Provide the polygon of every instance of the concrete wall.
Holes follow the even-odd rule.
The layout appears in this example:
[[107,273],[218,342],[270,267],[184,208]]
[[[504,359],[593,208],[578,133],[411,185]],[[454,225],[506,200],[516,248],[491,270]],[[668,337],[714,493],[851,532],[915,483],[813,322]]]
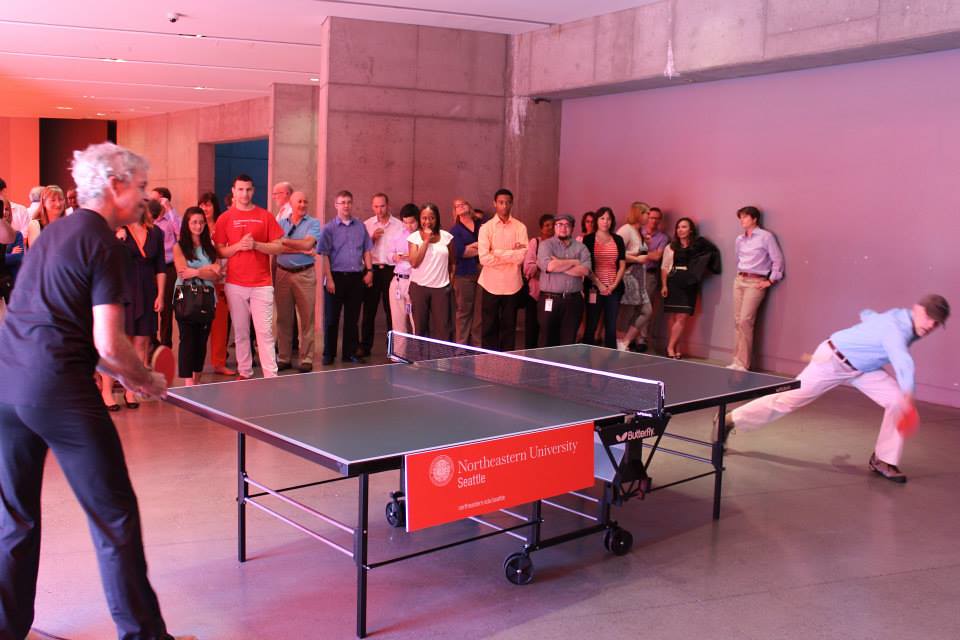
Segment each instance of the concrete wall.
[[35,118],[0,118],[0,175],[9,186],[5,194],[12,201],[25,206],[29,204],[29,190],[40,183],[39,172],[39,120]]
[[175,207],[180,211],[195,204],[201,192],[213,188],[212,148],[200,145],[207,143],[223,142],[268,137],[272,119],[270,97],[245,101],[142,118],[119,121],[117,129],[118,143],[144,155],[150,162],[150,186],[166,186],[171,190]]
[[318,134],[320,153],[318,184],[329,217],[335,192],[345,188],[353,192],[359,215],[368,216],[371,195],[381,190],[389,195],[396,211],[404,203],[433,201],[440,206],[442,223],[450,226],[452,199],[462,195],[476,205],[489,209],[502,180],[507,47],[506,35],[332,18],[328,22],[330,49],[329,68],[320,89],[321,129]]
[[634,8],[515,36],[517,67],[523,69],[515,92],[519,95],[561,97],[595,95],[859,61],[960,47],[960,2],[936,0],[663,0]]
[[[766,212],[766,226],[779,237],[787,259],[787,279],[772,290],[762,322],[759,367],[795,374],[802,366],[801,357],[834,330],[856,323],[860,309],[909,305],[924,292],[940,292],[960,306],[960,282],[950,249],[960,210],[960,122],[956,110],[960,100],[960,50],[879,61],[564,102],[559,195],[561,209],[577,214],[606,204],[622,215],[631,200],[640,199],[665,208],[669,230],[679,215],[692,216],[724,252],[724,274],[707,282],[686,351],[728,360],[733,338],[732,312],[733,242],[738,230],[735,209],[752,203]],[[924,399],[960,407],[960,335],[951,327],[917,343],[912,349],[918,365],[918,394]]]

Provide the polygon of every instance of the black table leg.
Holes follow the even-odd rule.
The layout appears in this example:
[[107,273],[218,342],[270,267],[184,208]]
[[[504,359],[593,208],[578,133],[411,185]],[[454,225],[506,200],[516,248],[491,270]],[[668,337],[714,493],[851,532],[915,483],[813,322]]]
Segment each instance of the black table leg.
[[368,474],[360,474],[359,479],[358,523],[354,535],[354,557],[357,569],[357,637],[362,638],[366,637],[367,571],[368,517],[368,504],[369,482]]
[[243,563],[246,559],[246,539],[245,534],[246,528],[245,509],[248,496],[248,486],[246,482],[245,453],[245,434],[238,432],[237,439],[237,462],[238,498],[237,496],[238,518],[237,522],[238,528],[238,561]]
[[717,433],[713,444],[712,453],[712,463],[714,467],[715,488],[714,490],[713,519],[717,520],[720,516],[720,508],[722,489],[723,465],[726,429],[725,421],[726,413],[726,403],[721,403],[718,408],[717,423]]

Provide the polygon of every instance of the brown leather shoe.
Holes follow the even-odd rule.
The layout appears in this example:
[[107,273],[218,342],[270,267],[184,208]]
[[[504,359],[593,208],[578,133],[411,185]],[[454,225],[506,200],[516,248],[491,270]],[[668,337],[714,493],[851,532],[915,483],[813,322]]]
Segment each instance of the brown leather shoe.
[[887,479],[897,483],[905,483],[907,479],[906,475],[896,466],[882,461],[877,458],[875,453],[873,453],[868,463],[869,469]]

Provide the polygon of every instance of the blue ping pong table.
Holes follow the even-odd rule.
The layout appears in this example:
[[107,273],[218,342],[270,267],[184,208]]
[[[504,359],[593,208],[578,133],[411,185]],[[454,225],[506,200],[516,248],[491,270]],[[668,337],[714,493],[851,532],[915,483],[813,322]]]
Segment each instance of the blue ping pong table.
[[[532,580],[531,552],[584,536],[603,532],[605,547],[619,556],[629,551],[633,537],[611,518],[611,507],[669,486],[710,476],[714,478],[713,518],[719,518],[723,470],[723,419],[727,404],[799,387],[799,381],[772,375],[734,371],[715,366],[578,344],[495,355],[467,347],[445,359],[408,360],[390,350],[399,363],[170,389],[168,399],[173,404],[237,431],[238,560],[246,561],[246,506],[255,507],[352,558],[357,572],[357,637],[367,636],[367,573],[375,568],[506,532],[524,541],[522,551],[509,555],[504,563],[506,578],[518,585]],[[404,525],[403,465],[406,455],[592,421],[596,434],[594,466],[603,497],[573,494],[597,505],[595,516],[562,506],[547,496],[531,504],[528,518],[506,509],[518,524],[504,527],[473,517],[490,528],[484,533],[413,553],[374,562],[368,562],[369,475],[401,469],[401,488],[386,501],[385,516],[392,527]],[[289,487],[271,488],[249,476],[246,469],[247,435],[335,471],[335,477]],[[355,526],[339,521],[293,499],[289,492],[356,477],[358,481],[358,513]],[[709,465],[708,471],[661,486],[655,485],[647,472],[657,450]],[[670,415],[713,408],[720,418],[710,442],[667,432]],[[618,387],[598,385],[595,381],[619,383],[630,378],[657,382],[661,403],[632,410],[630,399],[610,398]],[[559,367],[561,386],[552,393],[524,385],[524,376],[511,376],[504,369],[516,355],[530,360],[536,372]],[[546,539],[541,535],[541,507],[547,505],[588,518],[590,525]],[[349,548],[277,511],[265,502],[274,499],[354,538]],[[491,365],[495,376],[474,377],[474,367],[446,367],[443,363],[468,361],[475,357],[508,359]],[[701,456],[659,446],[663,438],[673,438],[710,451]],[[645,437],[618,444],[628,431]],[[604,400],[592,402],[592,386]],[[391,346],[404,334],[391,335]],[[555,370],[545,377],[558,380]]]

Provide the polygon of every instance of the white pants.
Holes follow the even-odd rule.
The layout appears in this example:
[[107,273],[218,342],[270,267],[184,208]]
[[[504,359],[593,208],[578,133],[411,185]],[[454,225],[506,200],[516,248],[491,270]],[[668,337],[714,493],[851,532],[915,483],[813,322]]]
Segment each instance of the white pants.
[[414,329],[411,310],[411,301],[409,295],[409,290],[410,282],[409,278],[401,278],[394,276],[389,286],[389,296],[391,312],[392,330],[407,333],[413,333]]
[[904,439],[895,426],[903,397],[903,393],[893,378],[882,369],[864,373],[852,369],[837,358],[825,340],[817,348],[811,361],[798,376],[801,382],[801,388],[759,398],[733,410],[731,416],[737,431],[749,431],[757,429],[784,416],[810,403],[829,390],[848,382],[885,409],[875,448],[877,459],[897,466],[901,459]]
[[273,286],[249,287],[226,283],[225,292],[233,326],[239,375],[249,377],[253,375],[252,357],[249,332],[250,321],[252,316],[257,342],[258,352],[264,377],[276,377],[278,373],[275,350],[275,341],[273,331],[274,305],[274,291]]

